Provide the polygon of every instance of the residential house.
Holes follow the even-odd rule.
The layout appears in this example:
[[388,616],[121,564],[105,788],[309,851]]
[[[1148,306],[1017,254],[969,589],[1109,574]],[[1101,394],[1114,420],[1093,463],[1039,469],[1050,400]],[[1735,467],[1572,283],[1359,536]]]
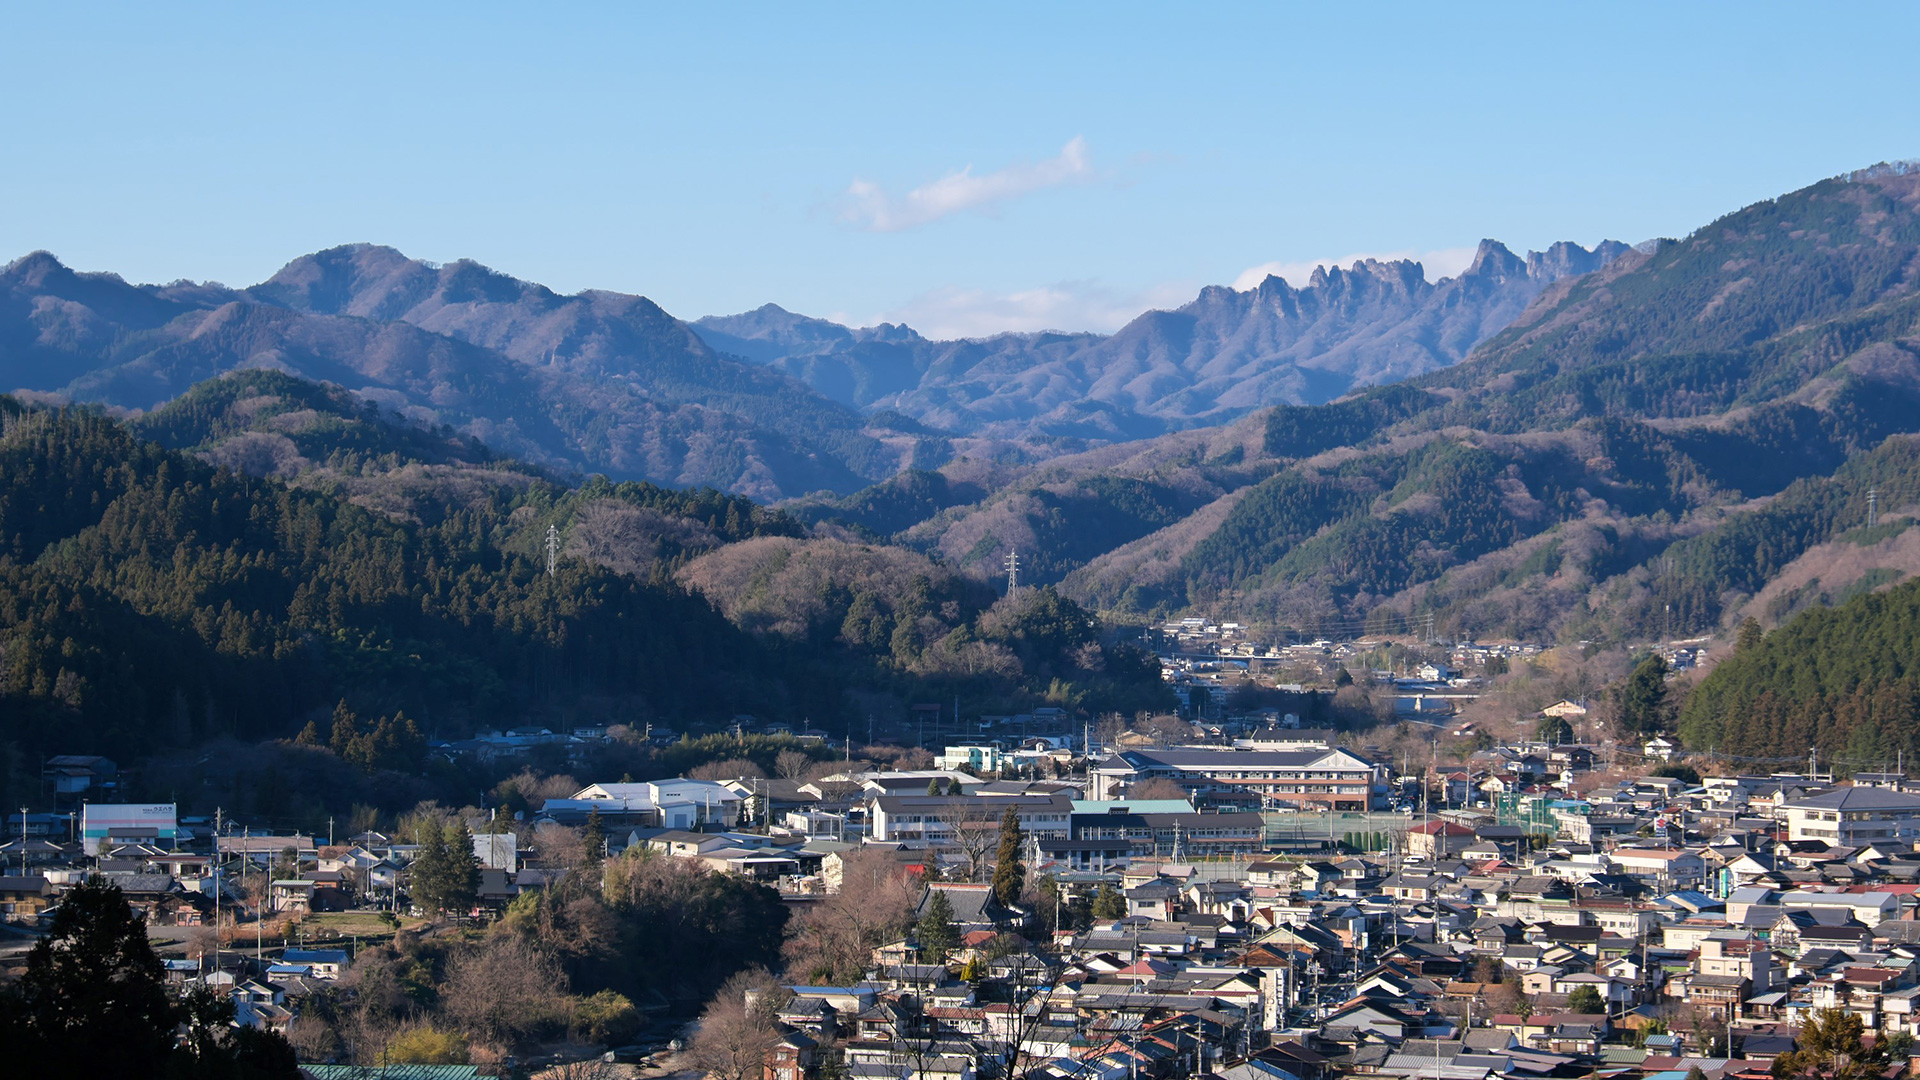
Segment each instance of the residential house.
[[53,888],[44,874],[0,876],[0,920],[17,923],[32,923],[53,900]]
[[1409,855],[1417,858],[1436,860],[1457,856],[1477,839],[1475,829],[1444,819],[1434,819],[1408,830],[1407,847]]

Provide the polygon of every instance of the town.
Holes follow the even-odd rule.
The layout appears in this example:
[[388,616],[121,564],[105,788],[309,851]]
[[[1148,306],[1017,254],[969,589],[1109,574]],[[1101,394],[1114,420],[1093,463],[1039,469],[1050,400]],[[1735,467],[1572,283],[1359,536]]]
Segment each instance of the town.
[[[994,1077],[1088,1080],[1575,1077],[1756,1080],[1805,1046],[1804,1031],[1851,1023],[1859,1055],[1903,1056],[1920,1024],[1920,787],[1897,768],[1836,778],[1813,758],[1804,772],[1697,774],[1660,735],[1631,750],[1561,739],[1458,740],[1414,770],[1274,707],[1236,716],[1190,704],[1185,716],[1079,726],[1062,710],[979,718],[977,736],[874,764],[873,750],[740,717],[733,735],[785,747],[771,776],[742,757],[662,780],[607,779],[375,829],[286,832],[238,815],[182,816],[176,804],[116,802],[130,779],[103,756],[53,756],[43,770],[49,806],[10,818],[0,899],[14,963],[85,882],[110,883],[142,918],[176,993],[202,986],[232,1000],[237,1024],[288,1036],[309,1076],[589,1075],[701,1073],[723,1080],[984,1080]],[[342,1022],[342,1002],[374,992],[366,966],[433,935],[490,935],[556,908],[555,896],[619,891],[647,865],[763,890],[786,919],[783,965],[734,974],[704,1003],[598,994],[546,1026],[388,1032],[376,1048]],[[433,746],[435,754],[564,758],[611,735],[526,729]],[[1587,702],[1563,699],[1539,711],[1541,732],[1592,730]],[[1414,678],[1434,694],[1454,685],[1430,664]],[[1189,664],[1163,653],[1166,679],[1193,680]],[[1409,687],[1383,671],[1373,676],[1403,698]]]

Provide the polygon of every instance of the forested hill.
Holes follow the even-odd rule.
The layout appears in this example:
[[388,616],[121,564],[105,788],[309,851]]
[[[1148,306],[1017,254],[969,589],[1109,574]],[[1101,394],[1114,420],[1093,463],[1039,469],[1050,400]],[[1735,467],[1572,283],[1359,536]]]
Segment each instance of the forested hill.
[[484,443],[444,425],[433,426],[410,422],[336,385],[309,381],[274,370],[252,369],[202,382],[158,409],[134,417],[127,422],[132,433],[171,448],[200,452],[214,463],[259,476],[294,477],[319,467],[342,475],[389,472],[404,465],[437,466],[491,466],[540,477],[544,472],[498,454]]
[[[1164,693],[1156,667],[1128,650],[1101,646],[1099,627],[1081,610],[1045,590],[1010,605],[909,552],[805,539],[794,519],[737,496],[597,478],[569,487],[499,460],[483,446],[365,409],[337,392],[269,372],[225,378],[140,421],[140,429],[199,450],[196,457],[143,439],[128,425],[82,409],[32,409],[0,396],[0,738],[17,768],[34,754],[102,752],[132,763],[152,752],[224,738],[286,738],[345,699],[362,717],[408,715],[426,736],[461,737],[481,727],[659,722],[681,730],[744,714],[827,725],[873,710],[904,715],[906,703],[963,695],[979,709],[1029,707],[1046,698],[1086,709],[1154,707]],[[276,466],[265,479],[207,461],[264,430],[285,435],[292,455],[238,454],[236,464]],[[551,525],[561,540],[556,571],[547,573],[542,541]],[[404,501],[377,497],[392,483],[412,484]]]
[[1849,771],[1880,771],[1903,754],[1910,759],[1920,748],[1920,580],[1884,592],[1859,595],[1836,607],[1807,610],[1759,640],[1747,639],[1733,656],[1721,662],[1691,693],[1681,715],[1681,734],[1691,749],[1714,749],[1737,756],[1804,760],[1808,747],[1819,747],[1824,761],[1836,761]]
[[[579,560],[564,560],[554,576],[509,544],[511,504],[454,509],[433,527],[399,522],[322,494],[230,472],[138,439],[122,425],[81,411],[28,412],[8,402],[0,458],[0,693],[8,703],[6,740],[37,751],[140,753],[217,737],[290,735],[313,711],[345,696],[368,711],[406,710],[428,730],[452,735],[595,694],[629,702],[637,715],[712,716],[741,711],[829,710],[838,705],[834,685],[735,629],[703,601],[669,585],[648,584]],[[538,517],[539,494],[523,503]]]

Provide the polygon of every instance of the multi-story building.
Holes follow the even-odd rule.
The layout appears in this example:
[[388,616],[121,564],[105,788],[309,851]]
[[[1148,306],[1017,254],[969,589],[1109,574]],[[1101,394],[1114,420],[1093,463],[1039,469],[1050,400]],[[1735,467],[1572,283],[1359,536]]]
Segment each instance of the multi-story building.
[[1733,976],[1748,980],[1752,994],[1766,993],[1771,989],[1775,978],[1783,974],[1775,970],[1772,954],[1766,942],[1744,932],[1730,931],[1710,935],[1700,943],[1695,965],[1696,973],[1705,976]]
[[1920,796],[1884,787],[1847,786],[1809,797],[1784,803],[1776,813],[1788,826],[1788,840],[1821,840],[1833,845],[1857,847],[1878,841],[1911,841],[1920,838]]
[[1156,804],[1098,803],[1077,803],[1072,818],[1072,838],[1077,841],[1129,841],[1129,857],[1168,856],[1181,858],[1259,853],[1264,839],[1264,822],[1257,813],[1200,812],[1170,799],[1171,807]]
[[1308,749],[1289,751],[1177,748],[1123,751],[1092,767],[1093,799],[1115,799],[1130,785],[1156,778],[1169,779],[1187,791],[1198,803],[1240,806],[1289,805],[1311,809],[1368,810],[1385,800],[1385,776],[1381,767],[1345,749]]
[[991,796],[878,795],[869,800],[871,835],[875,841],[918,841],[936,843],[950,842],[956,829],[997,829],[1007,808],[1013,807],[1023,832],[1041,838],[1064,838],[1068,836],[1073,802],[1064,792],[1045,795]]
[[969,768],[981,772],[1000,773],[1005,767],[1004,753],[999,746],[988,745],[959,745],[946,747],[936,761],[938,769],[956,771]]

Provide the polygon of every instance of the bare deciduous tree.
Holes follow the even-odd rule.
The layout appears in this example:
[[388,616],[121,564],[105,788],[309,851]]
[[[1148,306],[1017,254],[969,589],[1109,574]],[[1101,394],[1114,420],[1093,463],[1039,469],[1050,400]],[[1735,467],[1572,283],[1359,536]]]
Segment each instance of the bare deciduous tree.
[[535,858],[542,866],[571,868],[578,865],[582,857],[583,829],[562,825],[555,822],[545,821],[536,825],[530,835]]
[[967,797],[957,797],[951,799],[935,813],[935,819],[946,828],[941,840],[958,850],[964,859],[966,880],[978,882],[988,852],[996,847],[999,837],[999,818],[992,803]]
[[762,1075],[765,1059],[780,1037],[773,1020],[781,1003],[778,983],[765,970],[755,969],[737,973],[725,982],[704,1009],[689,1048],[688,1061],[712,1080],[755,1080]]
[[291,1020],[285,1033],[301,1062],[325,1062],[335,1059],[342,1050],[340,1038],[331,1026],[317,1015],[310,1016],[304,1011]]
[[721,781],[750,778],[765,778],[766,774],[762,767],[748,759],[723,759],[702,764],[689,771],[687,775],[691,779]]
[[1151,778],[1131,786],[1127,793],[1128,798],[1140,800],[1185,800],[1189,798],[1188,792],[1173,780],[1165,778]]
[[873,950],[903,933],[910,922],[922,888],[885,850],[858,849],[844,854],[840,891],[811,907],[798,919],[784,948],[790,971],[799,978],[819,980],[832,985],[842,985],[856,980],[871,966]]
[[510,1046],[530,1036],[564,1025],[569,1015],[566,974],[550,954],[518,936],[500,935],[451,959],[442,996],[445,1015],[475,1039]]
[[1133,730],[1150,738],[1158,745],[1173,745],[1192,741],[1197,736],[1193,726],[1177,717],[1169,715],[1154,715],[1135,721]]

